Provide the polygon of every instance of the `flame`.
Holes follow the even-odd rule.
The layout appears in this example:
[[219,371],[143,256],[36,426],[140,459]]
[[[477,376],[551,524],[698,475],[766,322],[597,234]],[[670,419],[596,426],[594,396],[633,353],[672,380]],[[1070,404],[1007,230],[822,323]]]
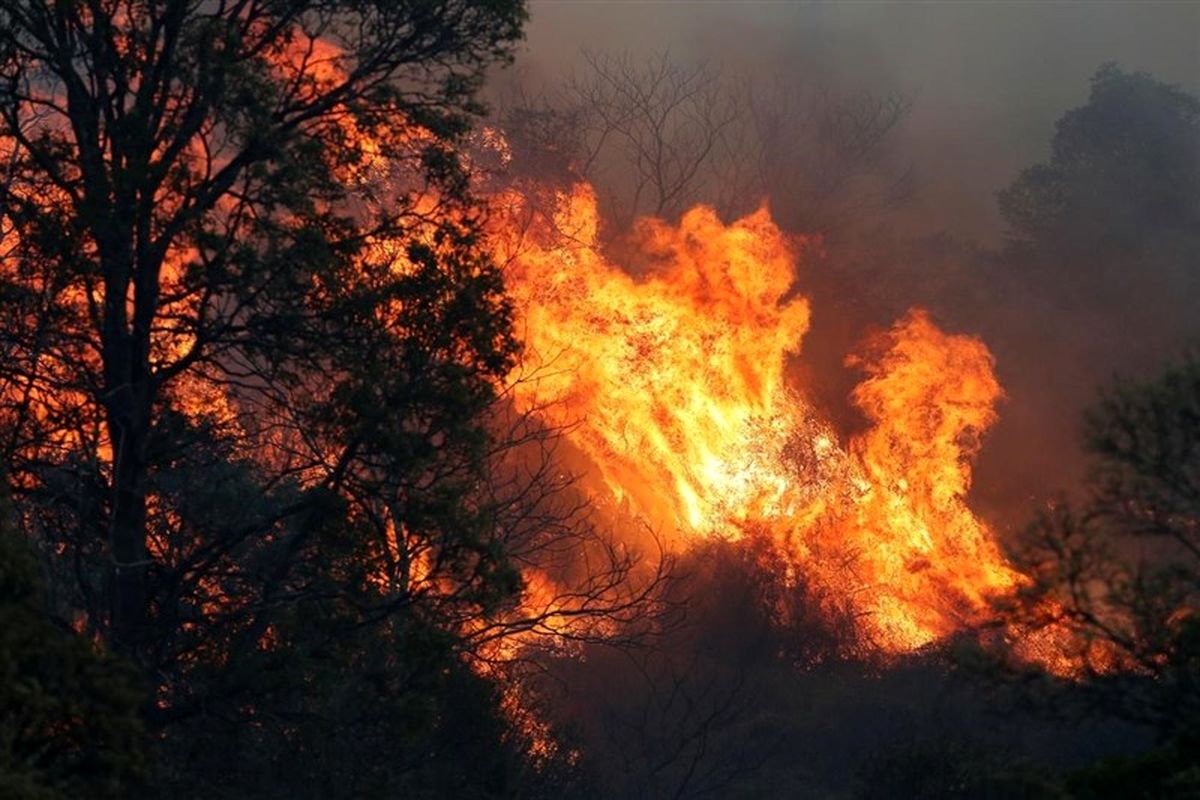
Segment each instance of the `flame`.
[[[496,249],[509,265],[509,283],[528,344],[526,373],[512,383],[517,404],[558,427],[590,461],[600,481],[598,499],[608,498],[652,522],[678,550],[706,537],[739,538],[752,531],[768,534],[797,575],[852,603],[873,639],[887,652],[904,653],[983,619],[992,597],[1010,592],[1024,580],[1007,565],[989,529],[967,507],[971,459],[995,415],[1001,392],[987,347],[974,338],[944,334],[922,311],[911,312],[853,362],[867,374],[852,396],[872,427],[844,442],[788,375],[809,326],[810,304],[792,290],[799,243],[778,229],[766,208],[727,225],[708,207],[693,208],[675,225],[654,218],[638,221],[629,245],[649,266],[642,276],[611,262],[600,249],[600,219],[592,187],[580,184],[558,197],[552,219],[530,227],[522,222],[512,195],[494,196]],[[530,569],[516,616],[534,620],[524,631],[487,641],[480,667],[516,660],[528,641],[554,639],[565,652],[591,622],[574,606],[571,593],[541,571]],[[412,121],[364,121],[337,107],[326,120],[353,149],[337,171],[347,183],[374,186],[388,177],[388,158],[415,158],[432,137]],[[277,73],[307,94],[327,93],[345,77],[347,57],[328,42],[298,35],[286,49],[267,55]],[[439,585],[428,551],[420,549],[389,519],[381,551],[385,565],[367,577],[381,591],[453,591]],[[173,404],[190,417],[240,426],[238,405],[216,386],[184,373],[171,388]],[[196,299],[184,290],[193,252],[171,250],[164,271],[164,295],[184,298],[164,305],[164,317],[194,315]],[[504,708],[545,757],[558,745],[515,684],[505,689]],[[156,330],[152,344],[156,363],[175,362],[196,346],[192,330]],[[37,414],[88,404],[87,398],[55,396],[34,385],[0,389],[27,392]],[[402,242],[371,240],[367,259],[405,269]],[[205,612],[215,614],[226,599],[217,581],[204,581]],[[502,134],[484,130],[482,143],[506,163],[512,156]],[[283,460],[289,447],[259,438],[254,458]],[[418,197],[410,211],[417,217],[442,213],[436,195]],[[0,253],[14,248],[19,232],[0,226]],[[70,286],[67,301],[85,314],[85,296]],[[278,634],[270,628],[258,640],[262,648],[276,647]],[[155,559],[172,559],[162,542],[150,542]],[[465,632],[487,639],[487,622],[482,620]],[[111,447],[101,438],[100,459],[111,462]],[[13,145],[0,141],[1,158]]]
[[867,374],[852,396],[872,426],[844,443],[789,376],[788,362],[797,355],[809,324],[809,303],[793,291],[799,242],[780,231],[765,208],[727,225],[704,205],[691,209],[674,225],[658,219],[640,219],[632,233],[629,248],[650,265],[640,277],[608,260],[600,247],[597,202],[591,187],[582,183],[560,196],[543,224],[502,226],[498,236],[527,340],[526,376],[516,384],[517,401],[564,429],[569,440],[588,457],[607,497],[665,530],[678,549],[702,537],[742,538],[749,530],[766,531],[796,572],[854,607],[873,641],[889,653],[912,650],[985,618],[990,598],[1012,591],[1023,579],[1005,561],[990,530],[966,505],[971,459],[996,415],[995,406],[1002,394],[988,349],[978,339],[944,333],[921,310],[912,311],[852,362]]

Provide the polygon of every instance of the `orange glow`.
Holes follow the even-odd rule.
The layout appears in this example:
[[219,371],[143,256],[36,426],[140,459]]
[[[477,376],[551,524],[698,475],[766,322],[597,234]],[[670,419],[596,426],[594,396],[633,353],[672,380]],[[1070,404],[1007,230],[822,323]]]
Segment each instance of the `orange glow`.
[[[852,604],[870,639],[884,652],[905,653],[987,619],[990,599],[1010,593],[1025,580],[1003,559],[992,532],[966,505],[971,463],[1002,394],[987,347],[975,338],[943,333],[924,312],[913,310],[851,361],[866,375],[851,397],[871,426],[847,441],[822,417],[788,370],[810,325],[810,304],[793,290],[799,243],[778,228],[765,207],[728,225],[703,205],[686,212],[677,225],[654,219],[639,220],[628,243],[639,265],[614,264],[600,248],[601,221],[592,187],[582,184],[559,196],[551,217],[530,223],[518,197],[493,196],[495,249],[508,268],[509,285],[527,347],[526,362],[512,384],[517,405],[557,427],[589,461],[596,498],[647,520],[676,552],[710,536],[738,540],[751,530],[768,535],[790,567],[786,579],[812,581],[829,597]],[[610,632],[578,608],[582,601],[535,566],[528,566],[515,620],[527,620],[491,637],[493,620],[467,621],[465,634],[480,641],[480,669],[518,660],[531,641],[569,653],[581,637]],[[388,160],[415,156],[433,137],[404,119],[369,124],[337,106],[315,124],[334,126],[348,147],[336,164],[339,179],[370,187],[387,203]],[[389,518],[368,579],[380,593],[453,596],[455,587],[441,584],[433,552]],[[327,93],[345,76],[346,58],[330,44],[298,35],[287,50],[267,54],[280,76],[295,84],[303,96]],[[173,409],[227,428],[241,427],[243,410],[224,386],[184,371],[167,388]],[[163,277],[162,319],[199,319],[202,298],[187,287],[198,254],[175,248],[167,254]],[[514,683],[505,688],[504,709],[545,758],[558,744]],[[283,467],[294,447],[278,439],[295,433],[259,418],[242,456]],[[151,334],[155,368],[185,359],[197,341],[192,326],[163,324]],[[35,414],[64,414],[90,401],[32,386],[0,386],[0,392],[28,391]],[[405,243],[372,238],[363,260],[406,270]],[[1071,671],[1061,637],[1053,630],[1030,657],[1065,675]],[[411,196],[399,187],[414,221],[446,213],[433,193]],[[219,581],[206,577],[198,585],[203,613],[216,615],[228,600]],[[306,483],[322,480],[319,458],[288,469]],[[484,130],[482,143],[505,161],[512,157],[501,134]],[[62,302],[86,320],[87,297],[73,285]],[[112,451],[97,417],[97,456],[111,470]],[[149,541],[151,555],[164,563],[176,558],[165,541]],[[276,646],[280,634],[269,627],[256,642],[264,650]],[[13,248],[16,231],[2,228],[0,250]],[[81,354],[97,372],[95,351]],[[53,363],[42,370],[65,371],[69,365]]]
[[630,245],[649,266],[639,278],[609,261],[600,249],[597,204],[590,187],[581,184],[559,198],[551,220],[500,237],[528,348],[517,401],[539,411],[588,457],[606,495],[662,530],[678,549],[703,536],[737,539],[750,529],[766,530],[798,574],[854,605],[872,640],[887,652],[907,652],[985,618],[989,598],[1013,590],[1021,580],[1001,554],[990,530],[966,505],[971,462],[1002,394],[988,349],[978,339],[944,333],[919,309],[911,312],[852,362],[867,375],[852,395],[872,427],[844,443],[787,373],[809,324],[809,304],[792,291],[798,248],[773,222],[766,208],[727,225],[703,205],[684,214],[678,225],[647,218],[636,224]]

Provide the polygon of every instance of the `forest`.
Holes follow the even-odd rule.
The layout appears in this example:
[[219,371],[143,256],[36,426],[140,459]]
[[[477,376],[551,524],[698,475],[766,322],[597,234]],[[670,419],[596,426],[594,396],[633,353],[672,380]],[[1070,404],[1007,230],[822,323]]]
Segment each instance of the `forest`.
[[[1200,796],[1200,214],[1200,101],[1194,88],[1111,58],[1097,61],[1037,134],[1039,153],[992,186],[977,172],[933,165],[914,128],[949,96],[822,70],[769,69],[672,48],[572,47],[569,68],[548,56],[564,6],[505,0],[0,0],[0,799],[84,798],[1191,798]],[[938,220],[960,191],[985,198],[997,236]],[[636,5],[608,4],[613,30],[634,42]],[[749,3],[730,12],[747,19],[792,11]],[[955,193],[939,196],[928,176],[950,173]],[[1200,27],[1200,10],[1167,10]]]

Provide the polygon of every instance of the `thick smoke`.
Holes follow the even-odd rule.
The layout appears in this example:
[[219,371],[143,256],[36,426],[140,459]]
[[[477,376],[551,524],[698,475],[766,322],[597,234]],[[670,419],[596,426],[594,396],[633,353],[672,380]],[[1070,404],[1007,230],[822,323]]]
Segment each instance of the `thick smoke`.
[[[864,177],[867,187],[900,186],[891,202],[847,202],[848,214],[820,216],[793,168],[819,175],[823,154],[771,163],[768,200],[773,219],[787,231],[816,237],[800,268],[796,291],[812,301],[811,327],[791,370],[842,434],[861,433],[868,423],[848,400],[861,375],[844,359],[915,306],[924,306],[948,331],[979,335],[993,351],[1007,398],[981,452],[971,504],[1004,534],[1023,528],[1035,508],[1061,492],[1081,489],[1085,460],[1079,437],[1081,412],[1114,373],[1143,378],[1200,331],[1188,310],[1200,303],[1200,282],[1186,276],[1103,276],[1092,262],[1027,265],[1014,258],[996,196],[1027,168],[1048,159],[1057,119],[1088,101],[1089,80],[1105,62],[1200,93],[1200,6],[1180,4],[961,5],[714,3],[534,3],[526,51],[491,87],[502,115],[516,93],[526,99],[557,90],[596,69],[668,63],[690,76],[698,66],[746,93],[760,96],[900,98],[904,112]],[[683,554],[670,606],[681,610],[677,625],[633,652],[594,647],[546,664],[557,723],[576,733],[584,761],[600,776],[604,796],[819,796],[884,785],[886,796],[906,796],[940,780],[969,796],[986,793],[969,781],[996,769],[1055,770],[1142,746],[1140,732],[1104,718],[1082,731],[1001,708],[973,682],[951,675],[937,652],[887,662],[858,638],[853,613],[831,614],[805,581],[780,580],[786,570],[752,541],[735,547],[717,540]],[[696,192],[728,216],[752,210],[762,198],[748,195],[731,204],[718,176]],[[636,274],[644,268],[620,230],[608,230],[608,257]],[[570,170],[552,159],[530,168],[539,182]],[[558,154],[570,148],[569,127],[543,130]],[[629,179],[618,169],[596,182],[601,193]],[[1013,796],[1034,796],[1031,787],[1012,785]],[[915,763],[937,774],[906,773]]]
[[1200,90],[1199,6],[1189,3],[1005,4],[747,3],[731,2],[622,4],[534,2],[525,49],[516,63],[529,79],[552,81],[581,66],[582,49],[647,57],[667,51],[682,61],[704,61],[761,82],[820,83],[833,86],[859,85],[911,93],[916,101],[903,131],[904,144],[919,169],[921,190],[914,202],[898,213],[917,232],[947,231],[993,244],[1002,231],[992,193],[1012,180],[1021,169],[1045,157],[1054,121],[1068,108],[1086,101],[1088,78],[1100,64],[1114,60],[1130,70],[1145,71],[1194,93]]
[[874,327],[886,326],[913,305],[924,305],[949,328],[982,335],[998,357],[998,372],[1009,394],[998,425],[981,454],[974,501],[998,526],[1012,531],[1023,526],[1034,508],[1059,492],[1077,489],[1084,472],[1079,437],[1079,414],[1114,375],[1143,376],[1199,333],[1183,320],[1182,310],[1200,301],[1200,282],[1144,280],[1118,298],[1098,297],[1065,305],[1046,288],[1093,281],[1092,263],[1059,263],[1054,276],[1014,276],[991,259],[1004,245],[1006,230],[995,199],[1025,168],[1046,159],[1057,118],[1087,101],[1090,77],[1102,63],[1117,62],[1128,71],[1143,71],[1194,94],[1200,89],[1199,6],[1176,3],[926,5],[730,3],[691,4],[534,3],[525,51],[493,88],[501,95],[515,83],[534,93],[587,71],[586,52],[625,57],[632,63],[663,56],[686,67],[701,63],[731,82],[761,93],[870,93],[877,97],[902,97],[907,105],[903,118],[887,135],[887,175],[906,179],[896,202],[851,205],[853,233],[814,218],[798,196],[803,180],[777,181],[768,197],[776,220],[786,229],[826,234],[825,259],[799,276],[799,285],[817,310],[797,369],[818,377],[819,399],[847,429],[861,423],[845,400],[858,377],[841,362]]

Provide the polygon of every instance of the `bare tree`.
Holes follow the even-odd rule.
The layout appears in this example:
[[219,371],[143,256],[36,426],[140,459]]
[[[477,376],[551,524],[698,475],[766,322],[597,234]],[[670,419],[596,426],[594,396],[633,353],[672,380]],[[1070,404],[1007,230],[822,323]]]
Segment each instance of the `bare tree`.
[[[616,182],[629,187],[622,198],[612,198],[619,224],[641,214],[672,217],[697,198],[713,178],[721,135],[738,120],[740,102],[721,79],[720,71],[703,64],[693,67],[682,67],[665,54],[638,64],[627,56],[584,53],[588,72],[572,77],[565,87],[574,107],[582,111],[581,120],[585,127],[582,173],[594,182],[601,182],[605,169],[616,172]],[[609,151],[617,153],[617,159],[608,158]]]
[[675,216],[694,203],[708,203],[727,217],[748,213],[769,198],[776,217],[790,229],[826,233],[864,211],[886,208],[905,199],[913,186],[911,168],[897,162],[890,145],[912,102],[901,93],[864,90],[839,91],[805,82],[758,85],[706,64],[683,66],[668,53],[640,62],[630,57],[584,52],[584,68],[559,85],[534,93],[521,83],[503,99],[497,119],[515,145],[514,170],[536,178],[564,182],[574,177],[587,179],[597,188],[614,232],[622,232],[638,215]]
[[889,146],[892,136],[911,108],[911,101],[899,92],[879,93],[868,90],[836,92],[827,88],[777,84],[766,88],[745,87],[751,131],[745,138],[751,159],[757,170],[754,197],[772,197],[773,208],[790,227],[821,232],[837,227],[853,214],[889,206],[903,200],[911,190],[912,167],[891,164]]

